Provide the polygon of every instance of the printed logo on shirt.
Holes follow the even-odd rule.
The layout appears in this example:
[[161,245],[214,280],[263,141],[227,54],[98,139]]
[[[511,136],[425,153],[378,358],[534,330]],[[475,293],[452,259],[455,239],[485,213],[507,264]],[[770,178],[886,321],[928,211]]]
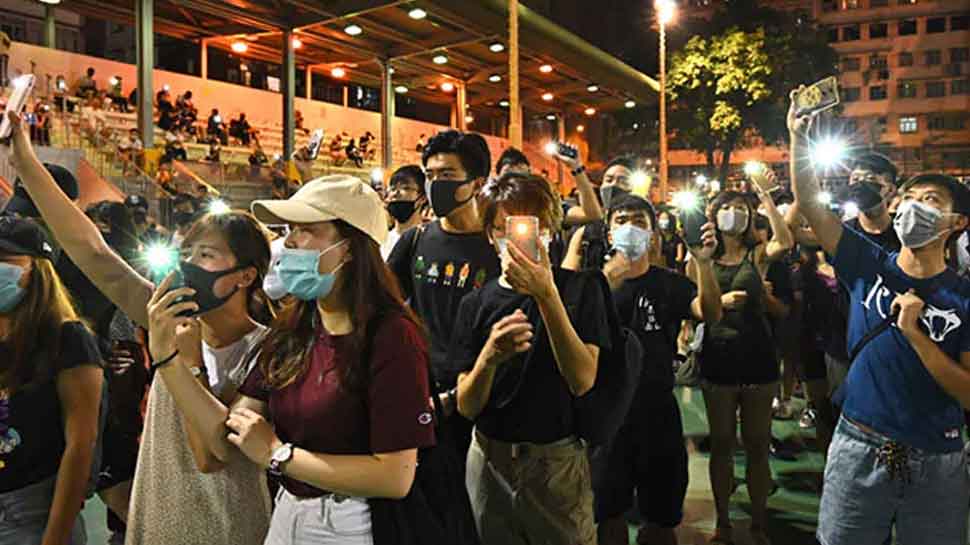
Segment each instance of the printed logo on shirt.
[[416,280],[422,279],[426,267],[423,256],[417,256],[414,266],[414,276]]
[[960,435],[960,430],[956,428],[952,429],[946,430],[944,434],[945,438],[951,440],[955,439],[959,439]]
[[432,415],[428,412],[424,412],[418,416],[418,420],[419,424],[423,425],[427,425],[431,423],[433,419]]
[[447,286],[451,286],[455,272],[455,266],[453,262],[449,262],[444,268],[444,272],[443,285]]
[[[946,336],[960,327],[963,323],[955,309],[941,309],[927,303],[920,318],[927,331],[930,338],[937,343],[943,342]],[[875,283],[862,304],[867,310],[874,311],[883,319],[890,315],[892,301],[899,295],[885,286],[883,277],[877,274]],[[892,327],[898,327],[894,323]]]
[[479,289],[483,286],[485,282],[487,277],[487,273],[485,268],[479,269],[474,278],[473,285],[475,289]]
[[637,307],[643,324],[643,331],[650,332],[661,331],[661,327],[657,320],[654,304],[645,296],[639,296],[637,303]]
[[457,286],[459,288],[464,288],[467,282],[467,280],[470,274],[470,264],[466,262],[462,267],[459,274],[459,280]]
[[[5,390],[0,391],[0,455],[8,454],[22,443],[22,439],[18,431],[6,424],[10,416],[9,399],[9,393]],[[0,459],[0,469],[4,468],[6,464],[4,460]]]
[[432,263],[427,273],[427,282],[431,284],[436,284],[439,276],[439,270],[437,261]]

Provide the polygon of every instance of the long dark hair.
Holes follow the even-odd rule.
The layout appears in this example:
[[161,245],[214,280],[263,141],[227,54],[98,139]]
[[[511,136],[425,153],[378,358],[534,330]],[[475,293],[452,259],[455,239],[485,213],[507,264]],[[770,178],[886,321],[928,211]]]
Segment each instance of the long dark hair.
[[[751,204],[751,200],[747,193],[729,190],[721,193],[712,201],[708,210],[708,219],[717,226],[717,215],[718,211],[731,201],[738,200],[742,200],[748,212],[748,221],[746,229],[742,236],[742,242],[743,246],[750,250],[756,247],[759,243],[754,232],[754,224],[757,216],[757,212]],[[721,231],[718,227],[715,231],[718,244],[713,257],[715,259],[719,259],[724,255],[725,247]]]
[[[340,385],[350,391],[359,391],[367,386],[370,370],[368,341],[382,319],[395,315],[402,316],[411,321],[424,333],[423,327],[414,312],[405,304],[398,282],[381,257],[378,244],[365,233],[341,220],[333,220],[334,224],[341,236],[348,241],[351,260],[342,267],[342,281],[336,286],[338,297],[344,302],[354,330],[339,342],[351,357],[338,358]],[[258,363],[268,386],[275,389],[282,389],[299,379],[307,371],[307,358],[316,338],[317,316],[317,302],[292,299],[280,312],[271,327],[271,331],[263,342]]]
[[87,215],[94,220],[103,222],[110,227],[110,235],[106,237],[106,242],[127,261],[133,260],[137,253],[139,243],[132,214],[128,207],[120,202],[106,200],[90,205],[86,211]]

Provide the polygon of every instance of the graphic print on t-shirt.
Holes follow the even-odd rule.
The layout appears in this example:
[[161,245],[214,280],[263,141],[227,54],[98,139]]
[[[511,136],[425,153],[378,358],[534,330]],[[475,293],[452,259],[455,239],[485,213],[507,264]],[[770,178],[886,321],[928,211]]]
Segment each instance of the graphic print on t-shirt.
[[645,296],[641,296],[638,298],[637,305],[638,309],[641,314],[643,326],[643,331],[650,332],[661,331],[661,327],[657,320],[656,311],[653,303]]
[[455,266],[453,262],[449,262],[444,268],[444,272],[443,285],[451,287],[455,271]]
[[474,283],[473,284],[475,289],[481,288],[484,284],[487,278],[487,272],[484,268],[479,270],[474,279]]
[[439,274],[438,262],[433,262],[428,270],[427,275],[427,279],[428,283],[432,284],[436,284]]
[[424,261],[423,256],[418,256],[414,264],[414,278],[419,281],[423,276],[425,269],[425,265]]
[[[7,424],[7,421],[10,416],[9,395],[7,391],[0,391],[0,455],[8,454],[21,444],[22,440],[18,431]],[[0,458],[0,470],[6,466],[6,462]]]
[[469,263],[465,263],[462,267],[459,276],[459,281],[457,286],[460,288],[464,288],[466,284],[468,277],[470,273],[470,267]]
[[[963,324],[955,309],[941,309],[927,303],[924,307],[920,320],[926,328],[929,336],[933,341],[939,343],[944,341],[947,335],[956,330]],[[868,310],[874,310],[884,319],[889,316],[892,302],[899,294],[893,292],[885,285],[883,277],[876,273],[876,281],[868,293],[867,297],[862,301],[862,305]],[[893,327],[898,327],[894,322]]]

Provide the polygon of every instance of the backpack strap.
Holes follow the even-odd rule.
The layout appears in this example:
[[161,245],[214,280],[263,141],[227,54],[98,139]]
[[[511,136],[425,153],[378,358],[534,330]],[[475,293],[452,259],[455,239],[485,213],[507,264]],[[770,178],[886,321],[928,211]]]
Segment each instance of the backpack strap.
[[411,240],[409,255],[409,264],[413,264],[414,256],[416,255],[419,241],[423,233],[425,232],[427,224],[426,223],[422,223],[415,228],[415,232]]

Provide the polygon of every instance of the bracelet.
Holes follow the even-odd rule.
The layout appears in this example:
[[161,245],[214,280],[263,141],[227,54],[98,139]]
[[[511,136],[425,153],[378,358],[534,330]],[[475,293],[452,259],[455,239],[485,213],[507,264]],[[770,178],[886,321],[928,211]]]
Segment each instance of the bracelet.
[[585,165],[581,165],[575,169],[570,171],[573,176],[577,176],[583,173],[587,170],[586,169]]
[[456,387],[449,389],[447,392],[447,397],[450,404],[454,407],[456,406],[456,401],[457,387]]
[[161,361],[153,363],[151,367],[152,370],[156,370],[161,368],[175,360],[176,357],[179,353],[177,349],[173,354],[166,358]]

